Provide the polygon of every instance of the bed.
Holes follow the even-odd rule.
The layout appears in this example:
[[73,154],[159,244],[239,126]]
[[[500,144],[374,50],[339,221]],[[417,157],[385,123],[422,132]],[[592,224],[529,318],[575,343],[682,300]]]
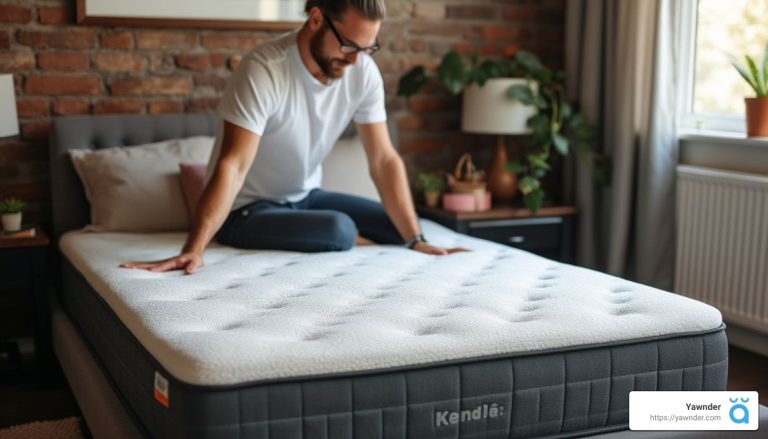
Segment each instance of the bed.
[[136,145],[160,140],[213,134],[218,124],[212,115],[79,116],[55,119],[51,143],[54,232],[60,248],[60,274],[53,315],[55,349],[94,437],[231,438],[442,438],[573,437],[627,429],[629,390],[725,390],[727,371],[727,344],[719,311],[708,305],[598,272],[555,262],[515,249],[461,235],[424,220],[422,227],[436,244],[471,247],[475,251],[439,259],[392,246],[360,247],[348,252],[310,255],[287,252],[252,252],[214,245],[206,253],[207,266],[193,277],[174,273],[159,274],[116,268],[119,261],[167,256],[180,248],[185,234],[88,233],[81,230],[89,221],[88,205],[67,153],[69,149]]

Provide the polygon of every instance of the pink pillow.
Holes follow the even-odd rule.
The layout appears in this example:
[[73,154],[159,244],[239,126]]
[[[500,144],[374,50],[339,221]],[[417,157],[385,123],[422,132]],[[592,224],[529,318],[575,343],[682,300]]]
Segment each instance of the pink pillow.
[[183,191],[190,219],[194,220],[197,205],[202,195],[204,189],[205,183],[206,164],[180,163],[180,177]]

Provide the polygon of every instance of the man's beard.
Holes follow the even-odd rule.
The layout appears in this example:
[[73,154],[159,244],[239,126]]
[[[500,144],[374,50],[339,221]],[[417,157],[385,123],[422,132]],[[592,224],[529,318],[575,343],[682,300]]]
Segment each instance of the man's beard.
[[310,38],[310,54],[325,76],[331,79],[338,79],[342,77],[344,73],[344,68],[351,63],[341,58],[332,58],[323,56],[322,52],[323,40],[324,34],[330,30],[327,26],[323,30],[319,31]]

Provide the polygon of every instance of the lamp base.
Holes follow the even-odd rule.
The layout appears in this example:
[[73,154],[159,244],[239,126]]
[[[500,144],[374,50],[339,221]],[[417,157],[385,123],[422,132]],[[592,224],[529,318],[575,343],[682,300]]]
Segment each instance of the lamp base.
[[500,135],[498,138],[496,149],[488,170],[487,178],[488,188],[492,195],[494,201],[503,204],[511,202],[517,193],[518,187],[518,182],[517,175],[507,169],[508,161],[506,147],[504,143],[504,137]]

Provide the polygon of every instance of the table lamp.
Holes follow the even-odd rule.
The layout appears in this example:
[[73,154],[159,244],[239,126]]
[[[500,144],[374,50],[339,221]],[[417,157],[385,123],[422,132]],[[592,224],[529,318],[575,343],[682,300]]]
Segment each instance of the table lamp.
[[0,74],[0,137],[13,136],[19,134],[19,129],[17,113],[13,77],[11,74]]
[[513,85],[527,85],[536,91],[537,84],[523,78],[495,78],[489,80],[482,86],[474,84],[466,88],[463,97],[462,130],[469,133],[490,134],[498,135],[497,146],[487,173],[488,188],[495,200],[503,203],[511,201],[517,191],[517,176],[512,172],[507,170],[508,161],[504,135],[517,135],[531,133],[526,121],[536,113],[536,107],[525,105],[507,95],[507,90]]

